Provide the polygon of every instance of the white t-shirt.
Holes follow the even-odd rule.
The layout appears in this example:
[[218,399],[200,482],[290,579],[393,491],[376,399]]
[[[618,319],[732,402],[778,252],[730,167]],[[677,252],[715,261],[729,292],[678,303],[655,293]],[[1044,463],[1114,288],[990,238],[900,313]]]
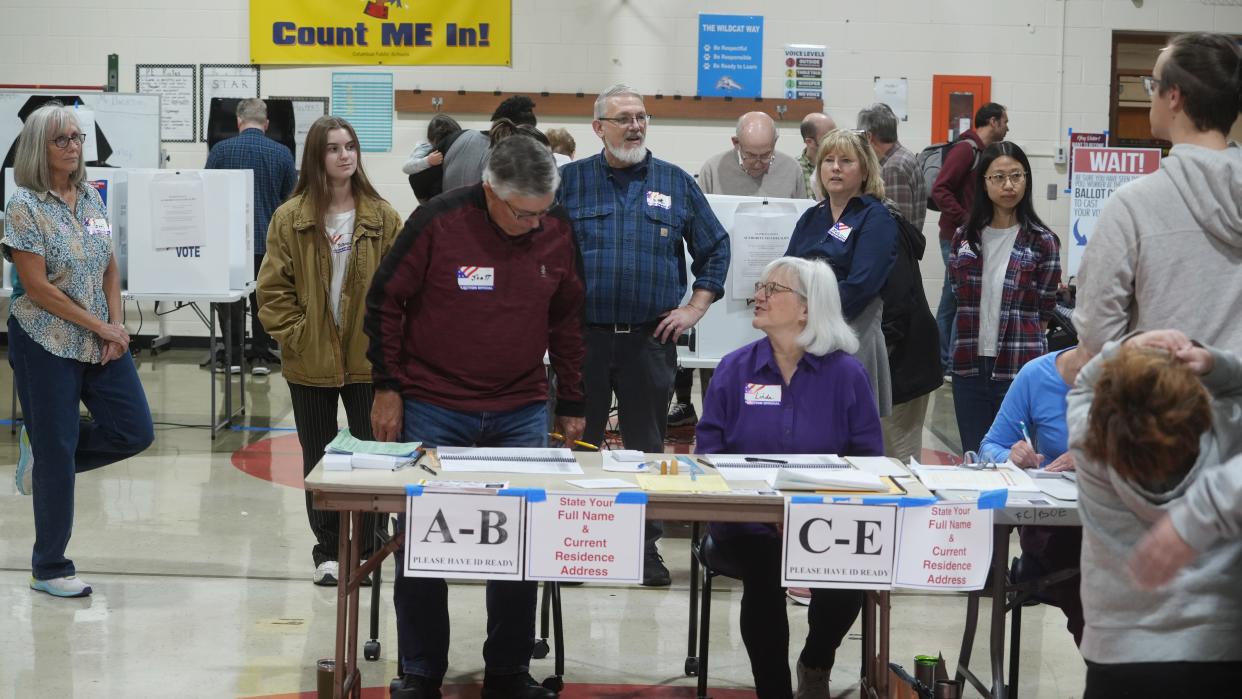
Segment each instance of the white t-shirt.
[[979,356],[996,357],[999,331],[999,317],[1006,274],[1019,225],[1004,229],[997,229],[989,226],[984,228],[981,234],[981,242],[983,257],[983,265],[980,304],[978,351]]
[[355,209],[345,212],[325,215],[325,228],[329,243],[331,260],[331,272],[329,293],[332,310],[335,322],[340,326],[340,300],[342,287],[352,249],[355,223]]

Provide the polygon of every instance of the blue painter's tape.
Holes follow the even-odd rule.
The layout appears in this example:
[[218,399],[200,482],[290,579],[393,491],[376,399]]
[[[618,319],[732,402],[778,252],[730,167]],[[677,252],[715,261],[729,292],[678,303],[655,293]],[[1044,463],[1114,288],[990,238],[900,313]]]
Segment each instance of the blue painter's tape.
[[422,496],[424,488],[422,485],[412,484],[407,484],[405,487],[405,492],[407,497]]
[[814,495],[796,495],[790,497],[790,502],[794,504],[821,504],[825,501],[822,496]]
[[979,494],[977,504],[980,509],[997,509],[1004,508],[1007,503],[1008,490],[1003,488],[995,490],[983,492]]
[[541,488],[532,488],[527,490],[526,497],[527,502],[536,503],[547,501],[546,491]]
[[519,497],[523,497],[528,496],[529,490],[525,488],[506,488],[504,489],[498,490],[496,494],[500,496]]
[[615,500],[615,504],[648,504],[648,496],[646,492],[638,491],[626,491],[617,493]]
[[852,499],[848,496],[832,496],[832,502],[836,503],[843,502],[848,502]]
[[938,497],[913,497],[907,496],[901,498],[901,502],[899,503],[899,507],[920,507],[933,505],[938,502]]
[[862,504],[869,505],[901,505],[902,499],[901,497],[891,496],[878,496],[874,497],[862,497]]

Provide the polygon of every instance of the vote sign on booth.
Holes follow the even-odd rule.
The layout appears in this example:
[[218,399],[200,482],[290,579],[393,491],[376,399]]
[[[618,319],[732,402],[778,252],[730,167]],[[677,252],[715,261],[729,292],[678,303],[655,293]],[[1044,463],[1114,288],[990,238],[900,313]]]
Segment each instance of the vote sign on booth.
[[524,499],[520,496],[416,492],[407,497],[404,575],[408,577],[521,580],[523,576],[523,546],[525,519]]

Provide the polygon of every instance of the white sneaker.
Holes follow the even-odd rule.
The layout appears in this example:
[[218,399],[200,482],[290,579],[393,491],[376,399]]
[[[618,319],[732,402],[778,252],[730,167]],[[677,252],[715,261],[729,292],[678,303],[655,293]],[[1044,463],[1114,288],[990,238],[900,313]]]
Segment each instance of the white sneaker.
[[43,580],[38,580],[32,577],[29,584],[31,589],[43,592],[53,596],[65,598],[72,598],[89,596],[92,592],[92,587],[76,576],[69,576]]
[[318,566],[313,575],[313,584],[321,586],[337,586],[339,573],[339,565],[337,561],[325,561]]
[[19,455],[15,475],[15,485],[18,493],[24,495],[32,495],[32,475],[34,464],[34,459],[27,429],[23,424],[19,436]]

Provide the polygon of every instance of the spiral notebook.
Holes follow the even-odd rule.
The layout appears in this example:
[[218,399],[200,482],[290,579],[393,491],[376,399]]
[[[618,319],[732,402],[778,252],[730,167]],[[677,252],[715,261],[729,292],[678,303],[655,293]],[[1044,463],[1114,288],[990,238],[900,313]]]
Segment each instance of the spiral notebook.
[[525,474],[581,475],[583,471],[570,450],[563,448],[496,448],[440,447],[437,451],[438,460],[444,472],[471,472]]
[[835,454],[769,455],[713,454],[707,457],[720,474],[728,481],[765,481],[771,483],[778,470],[783,469],[824,473],[836,471],[851,470],[851,466]]

